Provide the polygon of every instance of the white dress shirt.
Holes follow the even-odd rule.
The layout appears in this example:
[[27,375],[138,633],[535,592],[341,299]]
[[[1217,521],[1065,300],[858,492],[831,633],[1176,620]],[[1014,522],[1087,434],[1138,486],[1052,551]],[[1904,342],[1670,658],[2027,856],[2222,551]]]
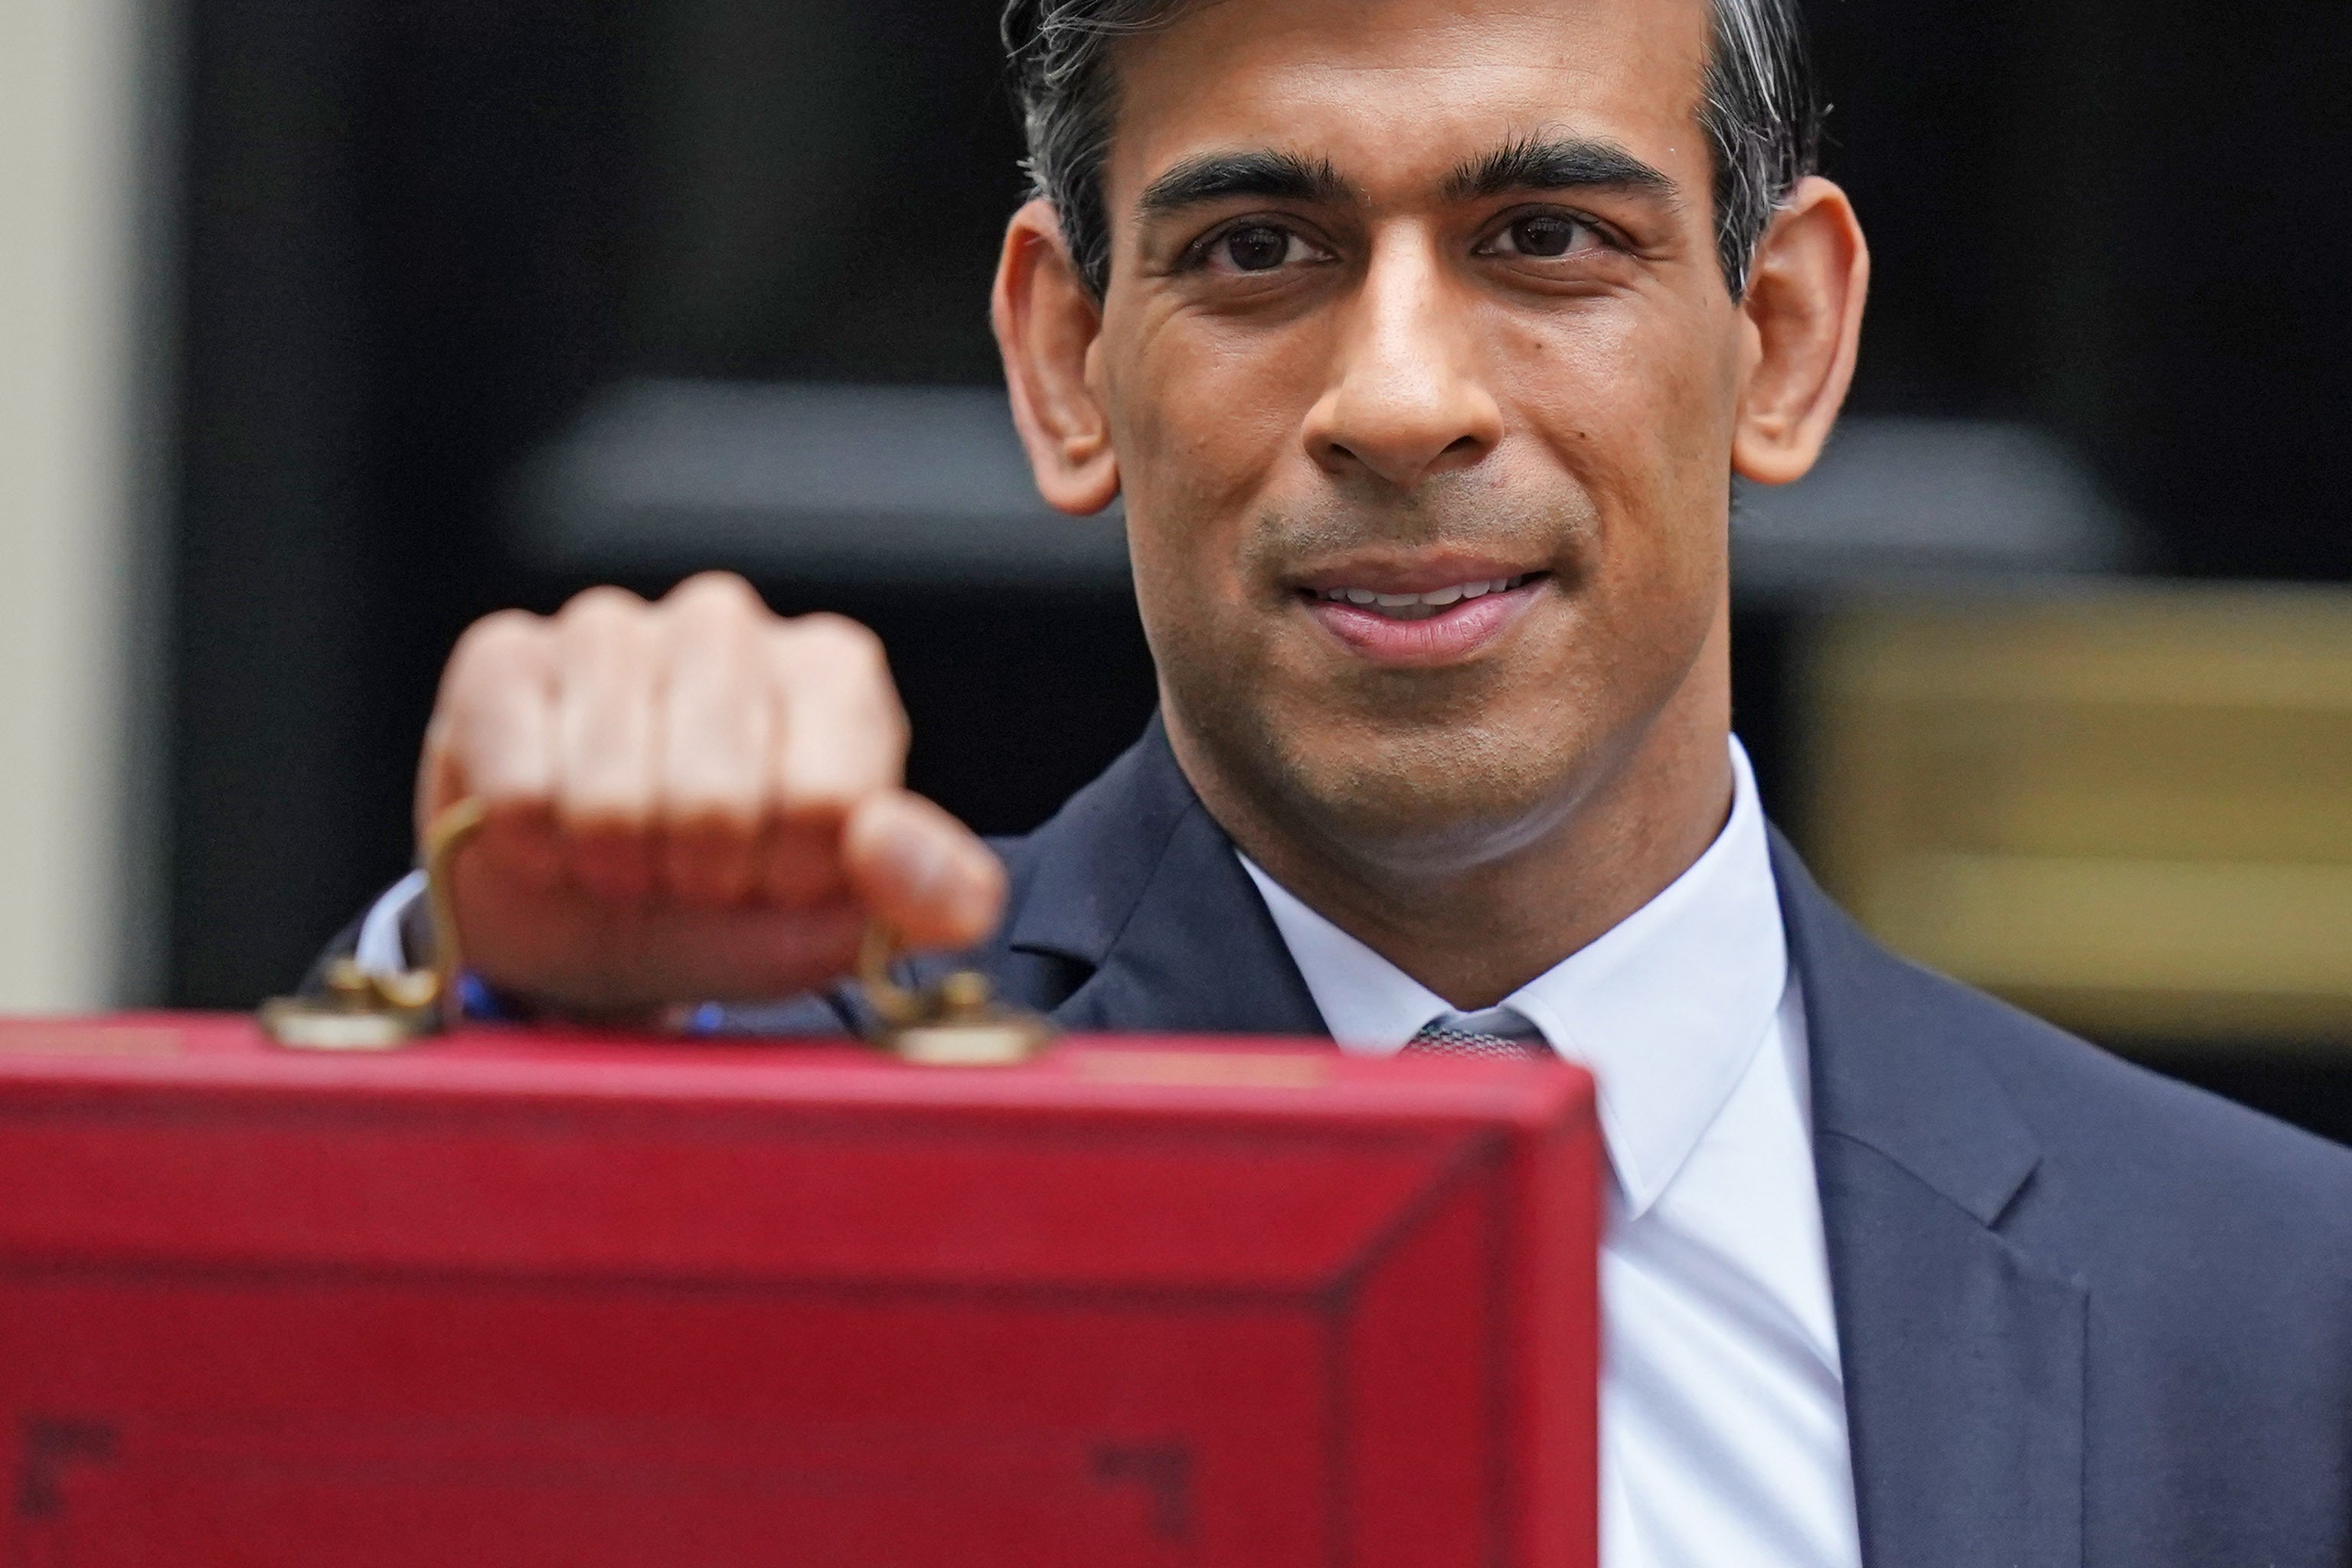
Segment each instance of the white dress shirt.
[[1787,952],[1762,811],[1747,756],[1734,741],[1735,803],[1726,828],[1701,858],[1650,904],[1492,1009],[1465,1016],[1323,918],[1243,857],[1323,1017],[1344,1050],[1393,1055],[1425,1026],[1540,1038],[1596,1075],[1601,1126],[1615,1177],[1601,1262],[1604,1327],[1601,1476],[1602,1568],[1859,1568],[1860,1554],[1838,1346],[1811,1143],[1804,1016]]

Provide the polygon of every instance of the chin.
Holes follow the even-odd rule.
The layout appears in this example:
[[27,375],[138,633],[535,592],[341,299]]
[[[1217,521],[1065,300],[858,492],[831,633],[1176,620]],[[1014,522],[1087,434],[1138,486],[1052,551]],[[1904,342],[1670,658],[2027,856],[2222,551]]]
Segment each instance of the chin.
[[1549,727],[1491,713],[1453,723],[1349,722],[1327,715],[1302,727],[1272,722],[1257,727],[1251,762],[1267,807],[1289,818],[1296,828],[1344,858],[1395,876],[1433,875],[1458,871],[1507,857],[1548,833],[1570,808],[1590,772],[1579,733]]

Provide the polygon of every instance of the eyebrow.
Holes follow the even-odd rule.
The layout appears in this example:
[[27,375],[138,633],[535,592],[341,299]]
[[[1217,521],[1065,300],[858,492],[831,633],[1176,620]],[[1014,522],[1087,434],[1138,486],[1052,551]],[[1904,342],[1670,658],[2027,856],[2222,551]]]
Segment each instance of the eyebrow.
[[[1448,201],[1472,201],[1517,191],[1616,190],[1645,194],[1670,203],[1679,201],[1680,188],[1670,177],[1613,142],[1591,139],[1528,137],[1518,139],[1460,166],[1447,178],[1443,190]],[[1241,197],[1341,204],[1356,199],[1356,191],[1328,162],[1271,150],[1207,153],[1181,162],[1152,182],[1139,199],[1139,213],[1145,218],[1163,216],[1210,203]]]
[[1518,139],[1458,168],[1447,180],[1444,189],[1447,199],[1458,202],[1487,198],[1517,191],[1615,190],[1650,195],[1672,203],[1679,200],[1680,189],[1673,179],[1613,142],[1590,139],[1528,137]]
[[1321,203],[1347,202],[1354,198],[1353,190],[1327,160],[1310,161],[1290,153],[1264,150],[1205,154],[1181,163],[1152,182],[1139,200],[1139,211],[1145,217],[1162,216],[1207,203],[1244,196]]

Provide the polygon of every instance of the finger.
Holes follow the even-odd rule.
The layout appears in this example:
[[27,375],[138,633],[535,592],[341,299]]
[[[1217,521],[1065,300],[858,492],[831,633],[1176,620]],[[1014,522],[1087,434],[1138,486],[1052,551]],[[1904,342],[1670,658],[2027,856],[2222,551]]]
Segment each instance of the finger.
[[903,943],[916,948],[961,949],[980,942],[994,929],[1003,911],[1007,882],[1002,863],[971,830],[940,807],[919,796],[896,791],[870,797],[852,812],[844,829],[843,858],[845,871],[863,905]]
[[769,901],[787,907],[808,907],[847,896],[849,885],[842,866],[842,822],[838,816],[802,817],[790,820],[771,820],[764,827],[758,851],[760,893]]
[[715,910],[656,905],[614,950],[616,961],[605,971],[619,986],[616,1003],[639,1005],[695,1002],[761,1002],[802,995],[855,972],[865,921],[864,911],[844,900],[812,909],[786,910],[750,904]]
[[553,695],[554,638],[547,621],[511,610],[486,618],[468,630],[453,652],[427,733],[417,798],[416,835],[421,847],[436,816],[461,799],[478,798],[489,810],[478,851],[503,870],[544,887],[562,876],[562,860],[550,812],[555,774]]
[[838,616],[817,615],[774,626],[765,638],[777,715],[772,789],[775,812],[763,846],[762,890],[767,898],[788,906],[804,906],[840,896],[847,889],[841,858],[841,825],[856,804],[877,793],[897,790],[903,778],[908,728],[878,639],[864,626]]
[[775,755],[776,802],[783,816],[837,820],[865,798],[901,784],[908,743],[908,721],[890,676],[881,642],[868,628],[839,616],[815,615],[777,624],[765,638],[769,666],[782,710]]
[[773,723],[762,637],[766,608],[740,578],[713,574],[689,580],[664,600],[660,612],[667,642],[667,681],[658,708],[663,869],[669,890],[686,903],[709,906],[739,901],[757,881],[761,825],[765,809]]
[[643,600],[618,589],[598,587],[575,597],[556,618],[558,693],[555,705],[556,816],[565,834],[572,874],[583,888],[600,899],[642,901],[653,889],[651,848],[656,795],[655,743],[660,650],[656,627]]
[[[446,669],[427,737],[427,749],[447,770],[442,787],[491,803],[549,798],[554,773],[551,744],[551,635],[545,622],[520,611],[508,611],[479,621],[461,637]],[[454,802],[436,799],[430,808],[439,810]]]
[[572,1017],[625,1017],[681,1003],[756,1001],[802,995],[855,969],[865,912],[845,899],[810,910],[782,910],[754,904],[700,910],[666,901],[624,904],[589,898],[572,887],[538,894],[496,879],[469,850],[456,865],[467,967],[500,989]]

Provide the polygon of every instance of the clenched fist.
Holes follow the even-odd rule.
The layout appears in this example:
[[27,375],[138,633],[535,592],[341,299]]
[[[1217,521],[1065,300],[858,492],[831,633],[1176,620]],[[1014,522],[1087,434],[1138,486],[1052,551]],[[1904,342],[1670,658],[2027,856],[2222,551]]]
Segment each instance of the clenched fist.
[[418,835],[445,806],[470,795],[487,806],[487,823],[452,873],[457,923],[467,966],[499,987],[574,1016],[625,1016],[675,1003],[789,997],[848,972],[866,919],[878,917],[908,946],[957,948],[983,939],[1002,914],[1004,872],[987,847],[946,812],[901,787],[908,729],[877,637],[839,616],[775,617],[739,577],[695,577],[656,605],[611,587],[583,593],[551,619],[508,611],[475,625],[452,654],[425,744],[417,793]]

